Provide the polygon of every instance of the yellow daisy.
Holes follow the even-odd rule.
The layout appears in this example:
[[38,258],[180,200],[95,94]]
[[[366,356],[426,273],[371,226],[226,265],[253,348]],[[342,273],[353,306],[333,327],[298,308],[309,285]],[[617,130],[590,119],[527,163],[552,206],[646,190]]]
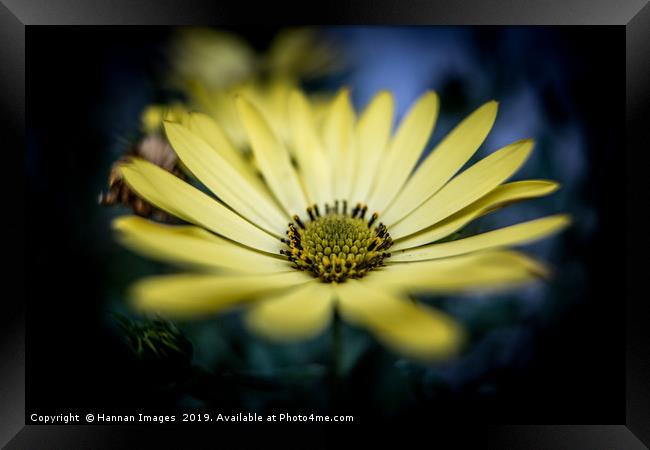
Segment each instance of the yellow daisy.
[[290,28],[281,30],[272,40],[267,51],[259,53],[238,35],[217,29],[197,27],[182,27],[173,36],[170,45],[171,82],[183,88],[196,82],[211,90],[222,90],[261,76],[297,80],[311,79],[338,72],[342,67],[341,58],[332,41],[314,28]]
[[570,222],[566,215],[551,216],[455,240],[446,239],[474,219],[516,201],[547,195],[559,188],[553,181],[531,180],[504,183],[520,168],[532,150],[533,140],[526,139],[509,144],[457,174],[486,138],[497,114],[497,102],[491,101],[481,106],[449,133],[418,166],[418,161],[433,130],[438,111],[438,96],[430,91],[417,100],[392,135],[394,101],[390,92],[379,92],[358,118],[344,89],[332,103],[320,129],[314,125],[310,103],[299,90],[290,94],[287,118],[291,134],[288,147],[277,137],[261,112],[245,97],[236,97],[237,110],[251,142],[255,165],[243,158],[226,137],[219,125],[204,114],[192,113],[179,122],[165,122],[166,136],[184,164],[213,196],[140,159],[133,159],[120,168],[126,181],[145,200],[190,224],[172,227],[134,216],[117,218],[114,225],[123,244],[150,257],[192,268],[188,273],[152,277],[137,282],[132,291],[135,305],[141,310],[179,318],[202,316],[246,305],[245,322],[255,332],[276,340],[303,339],[317,334],[329,325],[335,311],[347,322],[366,328],[380,341],[401,354],[420,359],[449,356],[457,352],[463,340],[463,328],[447,315],[411,298],[412,293],[444,293],[509,286],[524,283],[546,273],[544,265],[508,247],[526,243],[558,231]]

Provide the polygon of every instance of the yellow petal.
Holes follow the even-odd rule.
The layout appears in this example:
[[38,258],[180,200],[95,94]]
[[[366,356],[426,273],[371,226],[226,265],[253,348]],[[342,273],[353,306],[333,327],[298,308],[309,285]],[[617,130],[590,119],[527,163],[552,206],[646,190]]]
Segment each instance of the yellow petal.
[[328,201],[348,199],[351,193],[354,174],[356,170],[357,161],[355,135],[354,136],[355,114],[350,99],[349,90],[345,88],[340,90],[333,102],[325,119],[323,130],[323,139],[325,150],[331,161],[333,190],[334,198]]
[[495,120],[498,107],[497,101],[490,101],[481,106],[452,130],[433,150],[421,164],[392,203],[387,207],[382,216],[383,223],[394,223],[411,212],[434,194],[451,179],[458,170],[470,159],[486,138]]
[[437,223],[455,213],[491,191],[515,173],[522,165],[532,150],[533,144],[532,140],[522,140],[509,145],[493,153],[475,164],[454,178],[437,193],[411,213],[395,224],[382,220],[387,225],[393,239],[398,239],[421,230]]
[[399,353],[412,358],[425,360],[449,357],[457,353],[464,339],[463,330],[455,320],[441,312],[422,304],[417,304],[409,299],[389,291],[371,288],[356,280],[350,280],[337,287],[340,312],[345,320],[365,327],[382,342]]
[[182,219],[200,226],[241,244],[277,255],[281,246],[280,241],[245,220],[212,198],[166,171],[146,161],[135,158],[131,162],[121,166],[120,171],[131,188],[146,200],[163,210]]
[[265,337],[276,340],[292,340],[309,338],[319,334],[330,322],[333,310],[333,290],[331,285],[315,280],[288,292],[284,292],[271,298],[264,299],[250,308],[246,316],[246,324],[255,332]]
[[457,231],[476,218],[515,202],[551,194],[559,188],[558,183],[545,180],[526,180],[503,184],[473,203],[431,227],[396,241],[391,248],[392,251],[410,248],[437,241]]
[[288,115],[293,139],[293,146],[305,187],[311,203],[322,205],[326,202],[330,202],[333,198],[332,183],[332,173],[329,159],[325,155],[322,145],[318,136],[309,102],[301,92],[297,90],[290,95]]
[[304,195],[295,171],[291,163],[289,155],[283,144],[279,141],[258,109],[240,95],[236,100],[239,113],[248,134],[254,154],[260,169],[270,187],[289,215],[302,214],[307,205],[307,201]]
[[437,244],[432,244],[421,247],[393,252],[390,258],[390,262],[403,261],[410,261],[434,259],[464,254],[476,251],[516,245],[522,245],[540,239],[567,227],[571,223],[568,215],[555,215],[502,228],[492,231],[461,239]]
[[353,205],[360,202],[365,204],[375,180],[376,173],[385,151],[391,134],[394,109],[394,100],[391,93],[387,91],[382,91],[375,96],[360,117],[356,130],[359,156],[353,194],[350,199]]
[[545,277],[549,276],[549,270],[542,264],[518,252],[506,250],[492,250],[426,261],[405,262],[389,264],[378,277],[368,278],[368,282],[380,289],[393,290],[399,292],[404,291],[430,293],[450,293],[479,290],[507,289],[519,284],[528,282],[540,277]]
[[171,317],[185,318],[223,311],[245,301],[250,301],[280,290],[292,288],[313,280],[314,279],[302,272],[293,271],[284,273],[265,275],[223,275],[189,274],[168,275],[146,278],[137,282],[132,288],[131,293],[135,307],[142,311],[160,314]]
[[372,211],[382,212],[396,196],[413,170],[431,135],[437,117],[439,104],[438,97],[435,92],[427,92],[417,100],[401,123],[394,137],[390,143],[385,156],[381,162],[376,184],[368,202]]
[[188,265],[210,270],[224,269],[241,272],[267,273],[284,272],[294,270],[284,258],[270,256],[232,243],[195,226],[180,226],[164,225],[135,216],[124,216],[113,220],[113,227],[118,233],[118,240],[128,248],[151,258],[175,264]]
[[216,152],[202,139],[187,128],[178,124],[166,122],[165,127],[166,134],[172,146],[182,161],[193,174],[220,199],[245,218],[278,237],[282,237],[286,224],[286,216],[279,212],[277,208],[262,195],[227,161]]
[[191,113],[189,120],[189,129],[200,137],[209,145],[249,182],[253,186],[266,195],[268,202],[273,200],[269,193],[267,188],[261,180],[255,170],[254,165],[246,161],[241,152],[234,147],[221,127],[215,120],[205,114],[199,113]]
[[238,115],[236,106],[233,98],[243,90],[248,90],[248,83],[238,84],[227,89],[210,90],[199,83],[195,83],[187,88],[188,93],[193,103],[197,105],[200,109],[211,115],[220,126],[222,131],[226,134],[228,139],[236,148],[242,151],[248,147],[248,139],[242,123]]

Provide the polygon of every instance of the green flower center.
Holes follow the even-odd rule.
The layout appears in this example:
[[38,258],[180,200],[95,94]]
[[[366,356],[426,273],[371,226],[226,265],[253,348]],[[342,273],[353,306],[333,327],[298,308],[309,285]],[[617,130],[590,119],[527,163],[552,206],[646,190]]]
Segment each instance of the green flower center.
[[383,260],[391,255],[385,251],[393,244],[385,225],[377,222],[378,214],[374,213],[369,220],[365,218],[367,207],[359,204],[348,214],[347,202],[343,201],[341,211],[337,200],[332,207],[325,205],[325,214],[321,215],[317,205],[307,208],[309,219],[304,222],[295,214],[293,222],[288,225],[287,238],[282,241],[289,247],[279,252],[286,256],[296,269],[310,272],[324,282],[342,282],[349,278],[361,278],[375,268],[383,265]]

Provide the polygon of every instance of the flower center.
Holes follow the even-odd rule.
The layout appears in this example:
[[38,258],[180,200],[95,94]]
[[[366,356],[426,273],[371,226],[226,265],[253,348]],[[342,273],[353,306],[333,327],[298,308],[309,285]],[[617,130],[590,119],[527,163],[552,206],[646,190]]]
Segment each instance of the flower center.
[[367,206],[359,204],[348,213],[347,202],[343,200],[341,210],[339,210],[339,200],[332,206],[325,204],[325,214],[321,215],[317,204],[307,208],[309,219],[304,222],[295,214],[293,222],[288,225],[287,239],[282,239],[289,249],[284,249],[279,252],[288,257],[294,268],[311,272],[316,277],[327,283],[344,281],[348,278],[361,278],[373,269],[382,265],[384,259],[391,256],[386,251],[393,243],[385,225],[377,223],[378,213],[373,213],[370,219],[366,219]]

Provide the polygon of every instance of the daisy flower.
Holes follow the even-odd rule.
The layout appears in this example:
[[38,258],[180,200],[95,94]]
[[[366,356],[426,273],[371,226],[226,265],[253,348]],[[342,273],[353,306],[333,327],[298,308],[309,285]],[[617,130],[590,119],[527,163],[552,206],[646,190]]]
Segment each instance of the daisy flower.
[[170,82],[184,88],[197,82],[211,90],[227,89],[244,81],[261,77],[284,78],[295,80],[313,79],[334,73],[342,69],[341,59],[334,42],[315,28],[290,28],[282,30],[272,39],[267,50],[259,53],[247,42],[236,34],[217,29],[197,27],[182,27],[172,37],[169,49],[169,58],[171,67]]
[[539,239],[568,226],[567,215],[555,215],[459,239],[448,238],[471,221],[514,202],[551,194],[559,184],[544,180],[506,181],[522,166],[534,146],[531,139],[520,140],[498,150],[461,172],[486,137],[497,115],[497,102],[491,101],[479,107],[446,136],[418,165],[419,159],[431,135],[438,112],[438,96],[430,91],[416,101],[392,134],[394,99],[389,92],[379,92],[358,118],[345,88],[334,98],[320,128],[315,125],[309,101],[299,90],[290,94],[287,119],[291,134],[288,146],[277,136],[261,112],[242,95],[234,101],[250,141],[255,162],[246,161],[230,142],[216,121],[195,112],[176,122],[165,122],[165,134],[184,165],[206,189],[196,187],[137,157],[121,165],[121,173],[130,187],[150,203],[188,223],[180,226],[163,225],[135,216],[116,218],[114,225],[123,244],[145,255],[189,268],[187,272],[141,279],[132,288],[134,305],[140,310],[178,318],[198,317],[245,305],[245,323],[257,334],[276,340],[304,339],[319,334],[336,316],[366,329],[378,340],[402,355],[422,360],[451,356],[463,345],[463,327],[446,314],[413,299],[418,293],[447,293],[508,287],[531,281],[548,273],[544,265],[509,247]]

